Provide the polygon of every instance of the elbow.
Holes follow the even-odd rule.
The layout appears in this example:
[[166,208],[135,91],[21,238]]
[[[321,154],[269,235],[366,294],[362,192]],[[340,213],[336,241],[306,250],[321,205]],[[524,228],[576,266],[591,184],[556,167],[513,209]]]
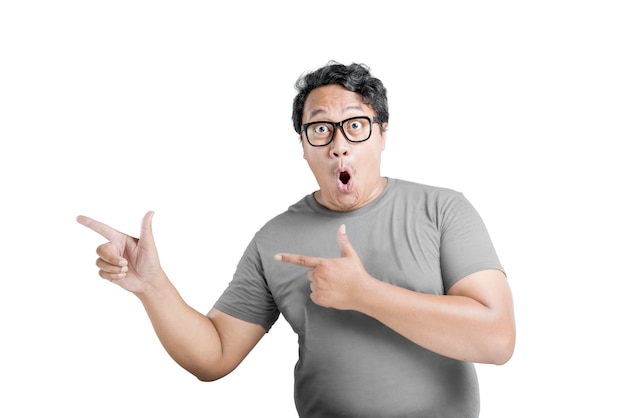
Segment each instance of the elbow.
[[211,373],[207,373],[195,372],[197,373],[192,373],[199,381],[204,382],[213,382],[218,380],[222,378],[224,376],[223,375]]
[[502,350],[494,355],[494,357],[491,363],[500,366],[506,364],[512,357],[514,351],[513,349],[510,349],[506,350]]
[[195,375],[198,380],[202,382],[213,382],[219,379],[220,377],[211,376],[207,375]]
[[221,360],[208,360],[205,358],[188,359],[185,361],[177,361],[178,364],[185,370],[201,382],[214,382],[229,374],[233,369],[226,367]]
[[187,369],[187,371],[197,378],[200,382],[213,382],[218,380],[228,374],[228,372],[224,372],[217,370],[209,370],[205,368],[203,369]]
[[488,339],[490,358],[488,362],[495,365],[504,365],[511,359],[514,353],[516,342],[516,329],[515,320],[512,313],[498,319],[493,325],[492,330]]
[[514,352],[516,340],[516,334],[514,329],[503,333],[492,341],[491,345],[492,351],[492,357],[489,362],[495,365],[503,365],[507,363],[512,357]]

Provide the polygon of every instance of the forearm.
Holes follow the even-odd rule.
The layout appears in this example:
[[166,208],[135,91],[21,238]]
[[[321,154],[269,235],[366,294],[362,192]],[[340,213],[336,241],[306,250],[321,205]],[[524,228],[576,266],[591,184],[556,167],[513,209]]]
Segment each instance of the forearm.
[[178,364],[201,380],[214,380],[226,374],[231,370],[225,370],[222,358],[222,346],[219,334],[211,320],[206,316],[190,307],[182,298],[178,292],[168,279],[164,278],[158,287],[154,287],[138,295],[149,317],[155,331],[161,343],[168,353]]
[[415,343],[439,354],[459,360],[482,363],[503,364],[511,357],[514,337],[511,333],[511,325],[499,310],[485,305],[476,300],[466,296],[442,295],[425,294],[401,288],[373,279],[361,293],[357,310],[378,320]]

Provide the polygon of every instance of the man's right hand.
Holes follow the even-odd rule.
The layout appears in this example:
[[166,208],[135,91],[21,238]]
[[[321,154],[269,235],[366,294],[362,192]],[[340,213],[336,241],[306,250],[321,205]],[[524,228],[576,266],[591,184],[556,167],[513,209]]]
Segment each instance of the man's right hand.
[[234,370],[264,335],[266,331],[262,326],[233,317],[216,309],[212,309],[208,315],[204,315],[187,305],[162,270],[154,241],[152,230],[152,222],[153,212],[148,212],[143,218],[139,240],[85,216],[78,216],[76,221],[105,237],[109,241],[97,247],[99,273],[102,278],[109,280],[138,296],[145,308],[156,332],[162,344],[173,359],[184,368],[203,381],[209,381],[221,378]]
[[139,239],[127,235],[91,218],[82,215],[77,217],[78,222],[101,235],[109,241],[99,246],[96,251],[99,257],[96,262],[101,277],[119,285],[123,288],[138,295],[144,292],[151,286],[155,285],[157,280],[167,279],[161,267],[152,231],[152,220],[154,212],[146,213],[142,221],[141,230]]

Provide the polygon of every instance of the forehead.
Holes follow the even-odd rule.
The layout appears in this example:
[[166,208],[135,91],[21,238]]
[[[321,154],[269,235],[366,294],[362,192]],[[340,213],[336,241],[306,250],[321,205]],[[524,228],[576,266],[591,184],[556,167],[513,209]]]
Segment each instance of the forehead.
[[304,104],[303,115],[303,121],[309,120],[317,116],[332,116],[341,117],[345,115],[374,115],[373,109],[368,105],[364,103],[361,95],[350,91],[339,85],[332,84],[320,87],[314,89],[308,94]]

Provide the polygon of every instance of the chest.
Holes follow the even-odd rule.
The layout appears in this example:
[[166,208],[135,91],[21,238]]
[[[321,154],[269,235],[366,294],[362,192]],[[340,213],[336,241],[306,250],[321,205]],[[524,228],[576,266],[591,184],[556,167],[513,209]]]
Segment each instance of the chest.
[[[441,275],[440,262],[440,240],[439,233],[435,225],[418,219],[398,222],[391,218],[383,219],[351,220],[345,222],[348,238],[368,273],[379,280],[401,287],[420,292],[434,294],[442,294],[444,287]],[[313,315],[317,308],[310,300],[310,284],[307,276],[308,268],[279,263],[273,263],[271,268],[267,269],[265,275],[269,288],[280,311],[296,332],[301,333],[307,321],[307,315]],[[328,225],[321,224],[316,226],[315,233],[310,233],[304,237],[296,232],[289,249],[278,251],[320,257],[340,257],[340,252],[337,237],[337,228],[341,222],[329,222]]]

